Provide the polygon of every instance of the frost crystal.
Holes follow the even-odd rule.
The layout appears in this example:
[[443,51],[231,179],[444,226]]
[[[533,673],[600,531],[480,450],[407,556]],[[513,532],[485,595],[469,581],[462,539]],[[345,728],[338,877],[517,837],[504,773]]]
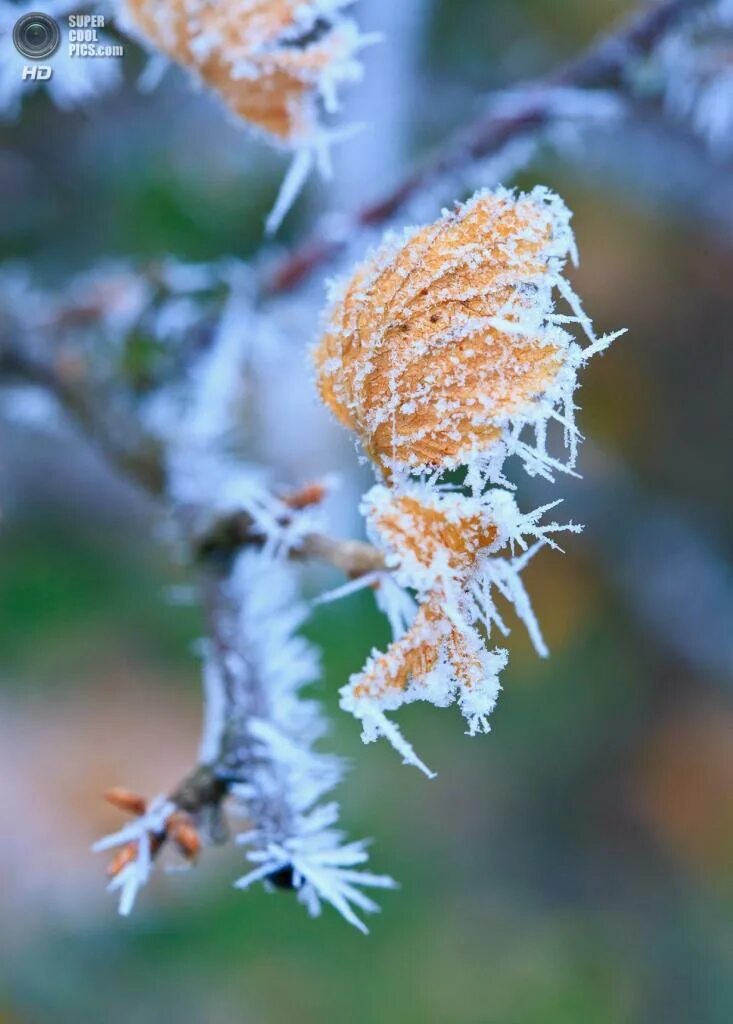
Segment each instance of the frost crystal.
[[148,881],[153,868],[155,848],[166,829],[166,823],[175,810],[175,805],[160,795],[152,801],[149,808],[122,829],[96,842],[92,848],[94,852],[102,852],[121,847],[119,858],[111,867],[112,878],[108,886],[109,891],[119,891],[119,913],[125,917],[132,911],[138,892]]
[[[518,455],[527,472],[552,478],[554,470],[573,470],[579,441],[573,399],[579,368],[618,335],[597,338],[577,298],[562,274],[566,260],[576,255],[569,212],[557,195],[538,187],[525,196],[502,189],[481,192],[433,224],[388,237],[343,286],[334,287],[324,335],[313,353],[321,399],[357,436],[383,482],[366,494],[362,507],[372,541],[383,550],[400,592],[415,591],[418,606],[409,625],[393,597],[382,599],[396,637],[384,654],[376,651],[342,691],[342,705],[362,721],[365,741],[386,735],[407,761],[427,770],[384,713],[414,700],[428,700],[441,707],[457,699],[472,734],[488,730],[488,718],[500,690],[498,675],[506,662],[506,652],[484,646],[493,628],[508,632],[494,599],[495,591],[513,604],[541,655],[548,653],[519,575],[529,558],[559,530],[579,528],[539,522],[548,507],[520,514],[502,469],[509,455]],[[564,463],[549,454],[545,440],[549,421],[561,424],[570,457]],[[589,341],[583,348],[569,330],[578,327]],[[567,303],[567,313],[556,310],[555,293]],[[449,470],[461,481],[461,487],[444,479]]]
[[[246,552],[239,556],[223,594],[219,632],[207,651],[207,690],[210,715],[205,749],[218,749],[217,769],[240,781],[232,790],[252,826],[239,840],[249,848],[248,858],[257,867],[235,883],[243,889],[259,879],[271,887],[293,888],[312,915],[319,912],[321,900],[331,903],[350,923],[365,930],[353,907],[370,913],[378,907],[360,891],[360,887],[393,888],[392,879],[355,869],[367,859],[364,843],[343,843],[343,834],[334,828],[338,815],[337,804],[318,802],[342,778],[341,760],[313,749],[326,730],[318,703],[302,698],[301,690],[319,676],[316,650],[296,632],[306,616],[306,608],[297,602],[292,570],[283,562],[261,553]],[[227,705],[226,729],[221,711],[222,703]]]
[[[317,651],[297,632],[308,612],[298,601],[293,573],[287,563],[264,551],[247,551],[238,556],[226,581],[218,585],[214,599],[214,636],[204,644],[204,678],[205,712],[197,773],[211,780],[249,822],[249,830],[237,838],[254,867],[234,884],[243,889],[260,880],[270,889],[291,888],[312,915],[318,914],[324,901],[333,905],[350,923],[365,933],[366,927],[356,911],[374,912],[379,909],[361,888],[394,888],[393,879],[358,869],[368,859],[365,842],[344,842],[344,834],[337,827],[339,805],[321,800],[342,778],[344,766],[339,759],[314,748],[327,729],[318,704],[302,697],[301,690],[320,676]],[[194,816],[175,804],[184,797],[157,797],[151,804],[120,788],[107,793],[109,802],[135,816],[130,825],[94,844],[94,851],[118,850],[108,869],[111,891],[120,891],[120,914],[130,914],[139,889],[149,880],[155,860],[166,842],[171,839],[188,862],[196,859],[201,845],[199,827],[206,837],[216,839],[219,805],[201,810]]]
[[674,115],[689,122],[694,130],[707,141],[710,147],[725,157],[733,153],[733,4],[728,0],[719,0],[702,8],[691,20],[677,31],[665,37],[657,52],[665,78],[667,106]]

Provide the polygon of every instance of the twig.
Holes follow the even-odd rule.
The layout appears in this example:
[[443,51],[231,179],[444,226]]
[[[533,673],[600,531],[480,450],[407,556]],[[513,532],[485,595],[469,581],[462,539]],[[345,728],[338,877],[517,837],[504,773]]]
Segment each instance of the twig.
[[[336,538],[314,532],[305,535],[299,543],[290,549],[290,558],[300,561],[319,561],[330,565],[352,578],[383,569],[385,565],[383,554],[367,542]],[[247,513],[241,512],[222,519],[207,529],[202,537],[194,539],[193,548],[196,559],[204,563],[229,562],[231,556],[244,547],[260,547],[265,543],[265,538]],[[279,525],[287,527],[287,520],[282,520]]]
[[308,238],[282,259],[266,278],[262,290],[264,298],[290,291],[339,254],[351,236],[361,229],[385,224],[404,208],[415,196],[454,172],[497,154],[510,142],[534,133],[547,126],[558,116],[554,96],[557,89],[581,89],[610,88],[625,91],[632,64],[647,55],[664,36],[698,11],[710,5],[713,0],[662,0],[637,13],[614,33],[598,40],[582,55],[547,77],[522,84],[511,91],[519,102],[503,109],[494,109],[450,138],[435,154],[383,197],[359,210],[334,233],[322,225]]
[[8,331],[7,337],[0,337],[0,379],[16,379],[39,387],[55,398],[88,439],[100,449],[112,464],[156,497],[163,492],[165,479],[163,454],[156,440],[141,430],[137,417],[123,415],[98,382],[91,381],[83,363],[76,355],[66,356],[63,351],[38,353],[33,346],[23,344],[18,335]]
[[168,798],[179,808],[190,814],[196,814],[204,807],[218,807],[227,793],[227,781],[218,775],[211,765],[200,764],[175,787]]
[[[102,395],[96,395],[80,362],[36,355],[17,342],[0,339],[0,376],[36,385],[55,397],[88,438],[98,445],[113,466],[155,498],[163,496],[165,489],[165,469],[163,452],[155,439],[141,431],[132,414],[123,421],[119,415],[113,423],[112,404]],[[383,557],[377,549],[362,541],[337,539],[318,533],[307,534],[290,552],[292,559],[320,561],[331,565],[353,578],[384,567]],[[244,546],[260,547],[265,539],[255,529],[251,518],[245,513],[238,513],[219,521],[208,529],[204,536],[190,538],[194,559],[210,563],[218,559],[228,559]]]
[[385,569],[385,558],[383,552],[368,543],[354,540],[343,540],[316,533],[306,535],[299,547],[292,552],[294,557],[324,562],[341,571],[351,578],[356,578],[377,571]]

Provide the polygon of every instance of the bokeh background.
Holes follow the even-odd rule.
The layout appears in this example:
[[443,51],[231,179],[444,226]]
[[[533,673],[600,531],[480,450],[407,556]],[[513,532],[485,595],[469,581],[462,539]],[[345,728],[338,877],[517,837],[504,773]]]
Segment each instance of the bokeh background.
[[[70,433],[48,431],[42,418],[0,424],[0,1021],[213,1024],[375,1024],[729,1024],[733,1016],[733,481],[729,443],[733,433],[733,179],[731,163],[686,130],[639,119],[548,147],[517,181],[550,183],[571,205],[582,261],[572,280],[600,330],[628,326],[629,333],[583,375],[581,427],[590,439],[580,460],[584,479],[519,489],[524,504],[565,495],[564,515],[587,524],[582,537],[568,537],[566,556],[544,551],[525,575],[553,655],[541,663],[517,626],[491,736],[468,740],[457,713],[413,706],[400,716],[405,731],[439,776],[433,783],[402,765],[385,743],[363,748],[354,722],[336,710],[336,691],[372,645],[386,641],[386,628],[365,594],[317,610],[307,630],[324,648],[325,678],[318,688],[334,722],[331,745],[354,763],[339,795],[351,833],[374,835],[373,864],[401,880],[365,940],[330,911],[313,923],[287,893],[233,892],[228,884],[241,870],[241,853],[213,850],[193,874],[157,875],[130,920],[120,920],[104,890],[104,862],[88,853],[92,839],[120,824],[99,793],[117,783],[151,794],[174,784],[194,758],[199,722],[199,664],[191,649],[203,626],[195,609],[170,603],[168,589],[187,579],[157,535],[155,511]],[[107,256],[145,260],[165,252],[191,261],[254,254],[284,161],[249,138],[175,73],[153,95],[139,95],[133,83],[143,61],[130,46],[124,87],[79,111],[59,112],[41,95],[28,99],[21,119],[0,129],[1,256],[26,260],[51,285]],[[285,237],[299,232],[323,206],[352,207],[399,177],[407,163],[480,107],[484,94],[552,67],[629,9],[624,0],[390,0],[362,0],[359,18],[387,38],[367,54],[367,83],[354,89],[346,110],[372,126],[365,137],[340,149],[334,185],[313,184],[286,225]],[[358,530],[353,504],[362,485],[349,442],[320,415],[311,395],[312,434],[273,413],[261,446],[282,462],[345,474],[341,514],[345,529]],[[301,354],[309,336],[297,338],[291,374],[307,379]],[[310,574],[309,590],[337,580]]]

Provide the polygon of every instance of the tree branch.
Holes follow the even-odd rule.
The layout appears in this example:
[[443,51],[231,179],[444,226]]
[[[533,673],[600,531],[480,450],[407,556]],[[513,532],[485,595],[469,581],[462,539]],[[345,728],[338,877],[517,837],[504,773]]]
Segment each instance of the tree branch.
[[[116,402],[91,380],[82,361],[73,355],[38,353],[31,344],[24,344],[19,333],[9,331],[0,337],[0,378],[13,379],[39,387],[54,397],[87,438],[98,447],[117,470],[140,486],[155,499],[165,494],[165,457],[160,445],[153,437],[142,431],[134,415],[123,415]],[[305,535],[299,545],[291,550],[290,557],[296,560],[320,561],[333,566],[352,578],[384,568],[383,556],[377,549],[362,541],[337,539],[319,533]],[[217,521],[202,537],[191,537],[191,547],[194,559],[204,562],[228,560],[242,547],[261,547],[265,540],[247,513],[237,513]]]
[[614,89],[625,92],[630,71],[634,63],[650,53],[665,35],[710,4],[713,0],[662,0],[641,10],[611,34],[598,40],[582,55],[546,77],[519,85],[510,91],[518,100],[504,109],[495,109],[454,135],[424,163],[387,194],[358,211],[334,232],[322,224],[303,242],[298,245],[270,272],[263,285],[263,296],[268,297],[293,290],[310,275],[336,257],[344,248],[349,238],[358,230],[386,224],[418,194],[453,173],[501,152],[508,143],[529,136],[550,125],[558,115],[553,96],[557,89]]
[[165,476],[163,454],[158,443],[148,434],[142,431],[136,417],[124,414],[99,382],[91,380],[83,361],[75,353],[39,351],[37,346],[25,344],[20,331],[7,330],[0,338],[0,381],[4,378],[37,386],[54,397],[85,436],[103,452],[107,459],[128,477],[156,496],[162,494]]
[[[314,531],[304,536],[300,543],[290,549],[290,558],[300,561],[319,561],[332,566],[353,578],[385,568],[384,556],[378,549],[363,541],[334,538]],[[266,540],[248,514],[240,512],[222,519],[207,529],[202,537],[194,540],[193,546],[196,559],[205,562],[228,562],[233,554],[245,547],[261,547]],[[279,525],[287,526],[287,520],[283,519]]]

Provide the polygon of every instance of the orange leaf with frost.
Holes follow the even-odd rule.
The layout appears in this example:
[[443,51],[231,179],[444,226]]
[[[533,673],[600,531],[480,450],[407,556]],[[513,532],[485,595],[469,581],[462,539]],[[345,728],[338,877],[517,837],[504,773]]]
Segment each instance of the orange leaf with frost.
[[478,653],[484,647],[478,634],[474,645],[469,637],[448,622],[442,609],[443,595],[437,592],[420,606],[414,622],[405,635],[390,645],[385,653],[374,656],[361,673],[352,678],[349,691],[355,700],[382,698],[390,692],[405,691],[410,684],[423,684],[442,657],[451,669],[458,685],[471,689],[484,679],[484,665]]
[[333,83],[354,74],[349,64],[357,48],[357,32],[349,20],[311,17],[303,21],[305,6],[301,0],[255,0],[246,4],[238,0],[192,3],[188,0],[125,0],[126,14],[134,29],[175,62],[188,68],[215,90],[234,113],[281,142],[296,143],[312,136],[317,124],[316,99],[329,75]]
[[362,507],[371,534],[387,553],[388,560],[416,585],[422,580],[419,607],[414,621],[405,634],[391,644],[384,654],[373,655],[363,672],[351,679],[350,694],[354,699],[379,698],[390,692],[403,691],[410,685],[420,688],[425,685],[430,674],[442,660],[458,685],[469,689],[483,679],[485,667],[480,654],[484,649],[484,641],[468,621],[460,630],[446,613],[446,607],[461,592],[476,570],[480,556],[503,546],[505,540],[488,507],[459,494],[424,491],[402,492],[378,485],[366,495]]
[[314,353],[320,396],[342,423],[357,434],[367,454],[388,477],[393,469],[424,471],[458,466],[501,440],[509,418],[531,418],[548,394],[553,394],[567,359],[569,335],[551,328],[552,289],[572,244],[568,211],[557,197],[540,188],[519,197],[505,190],[483,192],[430,225],[384,243],[356,271],[332,304],[323,336]]
[[370,525],[375,529],[382,543],[395,554],[402,565],[406,559],[425,569],[430,569],[439,560],[443,561],[446,568],[459,575],[470,573],[480,552],[490,549],[498,542],[499,530],[488,510],[475,503],[469,505],[462,495],[434,495],[431,500],[426,494],[419,497],[409,493],[390,494],[386,501],[378,488],[370,494],[379,494],[379,500],[369,501],[369,494],[365,500],[364,508]]

